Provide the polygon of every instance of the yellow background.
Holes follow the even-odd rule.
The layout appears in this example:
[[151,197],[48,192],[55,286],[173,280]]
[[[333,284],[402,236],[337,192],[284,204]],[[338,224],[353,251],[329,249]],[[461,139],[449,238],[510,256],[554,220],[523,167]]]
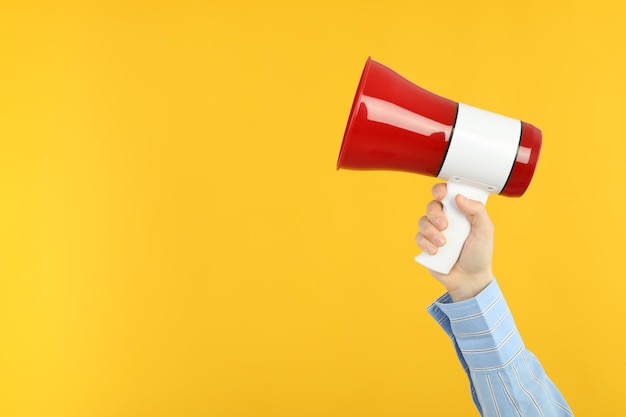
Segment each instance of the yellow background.
[[403,173],[334,171],[348,110],[365,60],[369,55],[427,89],[452,99],[530,122],[544,130],[544,147],[532,185],[522,199],[491,198],[488,204],[497,229],[495,269],[528,348],[537,355],[578,416],[625,415],[626,317],[624,266],[626,147],[624,137],[626,7],[615,1],[413,1],[210,2],[186,1],[2,2],[0,12],[0,414],[7,417],[138,416],[290,417],[477,416],[450,342],[424,310],[443,290],[412,258],[418,251],[413,238],[435,180]]

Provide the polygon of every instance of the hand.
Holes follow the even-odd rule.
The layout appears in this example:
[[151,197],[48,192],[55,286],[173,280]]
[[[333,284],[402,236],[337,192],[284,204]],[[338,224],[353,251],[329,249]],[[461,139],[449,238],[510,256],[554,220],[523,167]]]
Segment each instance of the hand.
[[[461,211],[467,215],[471,225],[471,230],[458,260],[448,275],[429,271],[447,290],[455,303],[474,297],[490,284],[493,279],[492,266],[492,258],[494,243],[494,228],[485,207],[481,202],[470,200],[459,194],[456,198],[456,202]],[[443,212],[441,201],[446,193],[446,184],[438,184],[433,187],[434,200],[427,205],[427,214],[419,219],[419,232],[416,237],[417,244],[424,251],[431,254],[435,254],[438,247],[445,245],[445,238],[442,232],[447,226],[447,220]]]

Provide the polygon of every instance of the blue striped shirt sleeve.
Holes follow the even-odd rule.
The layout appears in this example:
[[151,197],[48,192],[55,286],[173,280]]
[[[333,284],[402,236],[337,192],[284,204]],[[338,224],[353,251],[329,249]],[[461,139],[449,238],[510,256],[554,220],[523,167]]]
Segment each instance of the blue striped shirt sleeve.
[[471,396],[482,417],[572,417],[573,413],[560,392],[548,377],[543,368],[535,356],[525,348],[510,311],[495,279],[488,287],[475,297],[455,304],[448,293],[443,295],[428,308],[428,312],[451,338],[459,360],[469,378]]

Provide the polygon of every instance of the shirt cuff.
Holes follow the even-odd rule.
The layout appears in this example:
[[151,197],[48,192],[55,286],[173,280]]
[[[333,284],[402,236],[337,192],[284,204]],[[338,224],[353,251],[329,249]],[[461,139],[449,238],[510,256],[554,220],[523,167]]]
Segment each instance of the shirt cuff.
[[465,361],[471,370],[478,371],[490,371],[505,367],[523,350],[524,346],[507,304],[495,279],[483,291],[473,298],[456,303],[455,304],[449,294],[445,294],[428,307],[428,311],[444,330],[456,343]]

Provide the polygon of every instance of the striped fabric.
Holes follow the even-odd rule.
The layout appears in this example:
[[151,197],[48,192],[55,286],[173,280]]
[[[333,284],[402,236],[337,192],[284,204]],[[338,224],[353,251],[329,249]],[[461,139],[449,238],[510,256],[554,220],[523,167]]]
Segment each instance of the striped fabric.
[[549,379],[536,357],[525,348],[510,311],[497,283],[494,279],[491,284],[476,297],[462,302],[454,303],[449,294],[443,295],[429,307],[428,311],[449,336],[453,342],[457,355],[469,378],[471,395],[482,417],[572,417],[573,413],[556,387]]

